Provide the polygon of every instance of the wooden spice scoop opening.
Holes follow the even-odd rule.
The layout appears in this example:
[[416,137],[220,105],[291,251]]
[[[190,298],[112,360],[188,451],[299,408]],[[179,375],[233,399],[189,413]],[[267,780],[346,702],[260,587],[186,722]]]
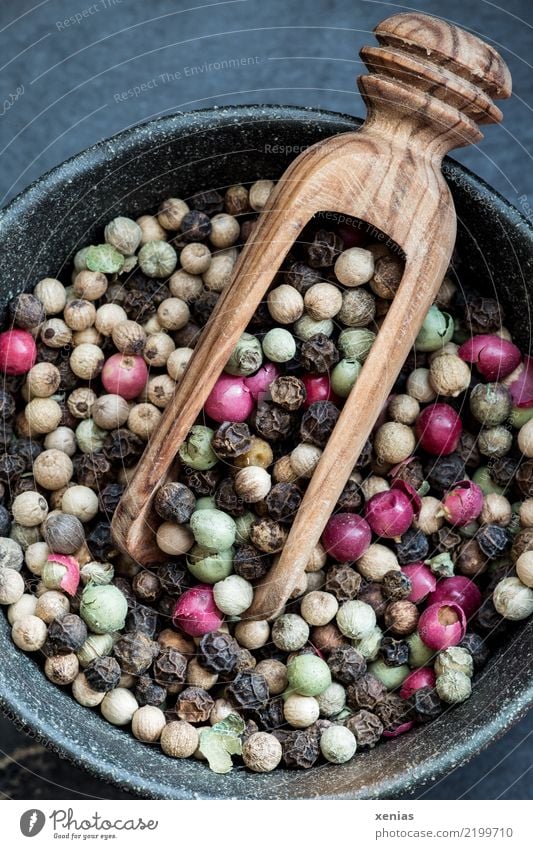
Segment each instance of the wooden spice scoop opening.
[[368,111],[363,129],[325,140],[302,152],[279,180],[259,221],[236,264],[232,283],[223,293],[176,391],[115,514],[112,527],[118,546],[144,565],[166,559],[154,541],[158,521],[152,506],[156,489],[171,477],[177,454],[239,338],[268,289],[291,246],[308,221],[319,211],[330,211],[361,219],[387,234],[405,253],[406,263],[402,281],[358,379],[345,404],[308,487],[279,559],[255,590],[253,603],[243,618],[265,619],[275,617],[300,581],[305,568],[436,295],[449,264],[456,236],[456,219],[452,198],[441,172],[442,157],[453,148],[477,142],[483,137],[476,123],[498,122],[502,117],[491,98],[509,96],[512,90],[509,70],[497,52],[481,40],[442,20],[416,13],[402,13],[385,20],[374,29],[381,47],[363,48],[361,54],[371,72],[357,80]]

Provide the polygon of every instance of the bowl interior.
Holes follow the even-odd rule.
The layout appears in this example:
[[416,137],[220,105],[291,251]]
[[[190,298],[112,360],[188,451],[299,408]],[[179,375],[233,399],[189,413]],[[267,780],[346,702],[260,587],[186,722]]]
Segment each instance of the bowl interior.
[[[252,775],[237,768],[229,775],[217,776],[195,760],[177,761],[165,757],[156,746],[143,746],[123,730],[111,726],[95,712],[82,707],[46,679],[37,663],[12,645],[6,618],[1,616],[0,629],[3,662],[0,666],[0,701],[6,714],[44,743],[99,776],[139,794],[155,798],[377,798],[391,798],[452,769],[504,731],[523,713],[532,699],[531,668],[533,623],[516,628],[478,678],[471,699],[432,723],[355,758],[351,763],[340,767],[324,766],[305,772],[278,770],[270,775]],[[18,196],[0,215],[1,314],[14,293],[32,288],[44,275],[68,280],[70,259],[79,246],[101,240],[103,225],[116,214],[135,216],[156,209],[161,199],[172,195],[186,198],[196,191],[264,178],[277,179],[301,149],[327,136],[354,129],[357,119],[316,110],[263,106],[208,110],[160,119],[103,142],[63,164]],[[533,230],[514,208],[457,163],[447,159],[444,171],[453,193],[458,216],[458,245],[462,259],[461,280],[503,301],[508,325],[524,350],[531,350],[531,321],[529,299],[533,285]]]

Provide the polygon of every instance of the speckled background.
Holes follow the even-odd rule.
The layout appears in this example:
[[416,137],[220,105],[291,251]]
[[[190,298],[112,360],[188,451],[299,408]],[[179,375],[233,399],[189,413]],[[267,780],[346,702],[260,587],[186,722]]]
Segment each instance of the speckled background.
[[[360,115],[363,110],[353,80],[361,68],[357,53],[375,21],[403,6],[359,0],[233,0],[221,3],[127,0],[46,0],[38,4],[24,0],[3,0],[0,9],[0,38],[2,69],[0,203],[4,203],[47,169],[98,140],[144,120],[164,114],[208,106],[255,102],[312,105]],[[476,31],[499,47],[512,69],[516,94],[504,106],[505,126],[488,129],[482,146],[457,153],[459,158],[530,216],[533,203],[533,171],[530,164],[533,134],[530,110],[533,99],[533,75],[527,63],[533,41],[533,8],[528,0],[506,0],[505,11],[481,0],[447,3],[447,17]],[[8,719],[0,720],[0,792],[7,798],[38,798],[127,797],[119,791],[82,773],[16,730]],[[425,798],[531,798],[531,720],[525,720],[465,767],[460,767],[433,786],[429,785],[413,794]],[[442,3],[426,0],[415,5],[423,11],[439,13]]]

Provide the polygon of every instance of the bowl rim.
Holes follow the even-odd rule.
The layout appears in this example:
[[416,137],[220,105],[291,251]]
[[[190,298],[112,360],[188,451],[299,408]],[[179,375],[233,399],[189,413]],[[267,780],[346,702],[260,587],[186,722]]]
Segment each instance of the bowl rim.
[[[73,155],[32,182],[0,210],[0,239],[4,228],[12,226],[19,216],[35,202],[66,182],[70,176],[88,173],[98,164],[109,160],[117,143],[133,148],[139,142],[156,135],[163,141],[171,139],[175,131],[192,125],[193,132],[201,132],[217,125],[269,122],[276,120],[314,121],[321,124],[344,122],[347,128],[360,126],[362,120],[349,115],[316,108],[267,104],[245,105],[203,109],[166,115],[128,128]],[[128,773],[127,769],[101,759],[101,754],[86,741],[82,743],[77,737],[74,727],[58,728],[45,716],[39,715],[39,701],[32,700],[30,692],[22,702],[16,698],[0,668],[0,706],[17,727],[30,734],[45,746],[92,775],[140,796],[173,799],[210,798],[238,798],[234,793],[206,794],[172,786],[161,777]],[[469,739],[452,745],[433,760],[426,760],[417,765],[415,780],[409,784],[401,773],[368,787],[368,793],[357,794],[357,798],[393,798],[430,780],[441,776],[470,759],[503,734],[526,713],[533,700],[533,680],[529,685],[500,709]],[[506,218],[525,230],[533,246],[533,227],[526,217],[504,197],[460,163],[446,157],[444,170],[456,175],[473,190],[498,202]],[[351,799],[355,797],[348,792],[334,792],[321,798]],[[57,701],[67,698],[71,703],[70,695],[50,684],[61,695]]]

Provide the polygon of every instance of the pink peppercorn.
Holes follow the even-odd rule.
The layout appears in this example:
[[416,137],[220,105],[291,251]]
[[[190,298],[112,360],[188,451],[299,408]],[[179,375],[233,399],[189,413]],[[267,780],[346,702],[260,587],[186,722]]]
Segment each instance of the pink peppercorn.
[[80,573],[78,561],[74,557],[67,555],[52,553],[47,558],[47,562],[58,564],[64,567],[66,571],[60,582],[60,588],[65,591],[68,595],[73,596],[76,594],[79,585],[80,577]]
[[206,414],[220,424],[225,421],[241,422],[246,420],[254,408],[254,401],[253,396],[243,377],[222,374],[217,380],[205,403],[204,408]]
[[13,329],[0,334],[0,369],[4,374],[13,376],[26,374],[32,367],[36,361],[37,353],[36,343],[33,337],[29,332],[19,329]]
[[176,603],[173,613],[173,624],[192,637],[198,637],[216,630],[220,627],[223,621],[223,616],[216,606],[212,586],[200,584],[183,593]]
[[416,435],[422,448],[428,453],[435,456],[447,455],[456,450],[462,431],[462,425],[460,417],[449,404],[437,403],[425,408],[418,417],[415,428]]
[[434,591],[437,585],[437,581],[436,577],[428,566],[420,561],[402,567],[402,571],[410,578],[412,588],[407,600],[417,604],[425,599],[430,593]]
[[400,697],[407,700],[419,689],[426,687],[434,687],[436,679],[435,671],[428,667],[422,667],[411,672],[403,682],[399,692]]
[[269,387],[279,374],[279,370],[274,363],[268,362],[263,365],[254,375],[244,378],[244,383],[255,401],[262,400],[267,393]]
[[299,376],[304,384],[306,391],[306,399],[303,406],[307,408],[316,401],[329,400],[333,403],[338,404],[339,400],[331,388],[330,380],[328,375],[322,375],[307,374]]
[[480,590],[474,582],[465,576],[458,575],[442,579],[437,585],[436,589],[432,592],[428,599],[429,604],[452,602],[461,607],[467,619],[470,619],[476,612],[481,605],[482,597]]
[[457,483],[452,491],[445,495],[442,502],[442,512],[449,524],[462,527],[477,519],[481,512],[483,506],[484,496],[480,487],[472,481],[466,480]]
[[146,385],[148,374],[148,370],[146,364],[141,356],[127,355],[117,353],[108,358],[104,365],[101,376],[104,387],[108,393],[121,396],[126,400],[132,400],[140,394]]
[[411,730],[414,726],[415,722],[411,720],[403,723],[393,730],[383,730],[383,736],[387,738],[394,738],[399,736]]
[[365,507],[365,518],[374,534],[386,538],[399,539],[408,529],[412,524],[414,513],[409,497],[399,489],[392,489],[377,493],[370,498]]
[[458,645],[466,633],[466,618],[461,606],[451,601],[444,603],[440,602],[432,604],[423,611],[418,622],[418,631],[423,642],[430,648],[436,651],[440,651],[452,646]]
[[522,356],[518,347],[511,342],[495,334],[482,334],[473,337],[461,345],[458,351],[458,356],[466,362],[474,363],[479,373],[488,381],[494,381],[501,380],[510,374],[521,362]]
[[356,514],[348,513],[339,513],[332,516],[329,520],[322,535],[322,543],[325,549],[332,557],[340,562],[347,562],[359,559],[371,543],[371,529],[366,520]]
[[533,406],[533,357],[525,356],[523,361],[504,383],[508,386],[511,396],[514,405],[519,408],[528,408]]

